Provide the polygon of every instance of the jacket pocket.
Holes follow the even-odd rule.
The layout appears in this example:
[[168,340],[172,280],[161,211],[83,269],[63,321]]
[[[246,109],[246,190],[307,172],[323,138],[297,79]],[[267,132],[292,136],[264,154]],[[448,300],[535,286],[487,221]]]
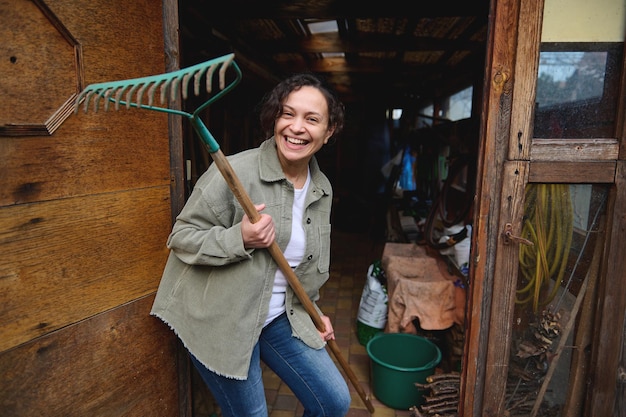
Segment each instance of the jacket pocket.
[[329,272],[330,262],[330,246],[331,226],[329,223],[328,225],[319,226],[319,252],[318,271],[321,273],[325,273]]

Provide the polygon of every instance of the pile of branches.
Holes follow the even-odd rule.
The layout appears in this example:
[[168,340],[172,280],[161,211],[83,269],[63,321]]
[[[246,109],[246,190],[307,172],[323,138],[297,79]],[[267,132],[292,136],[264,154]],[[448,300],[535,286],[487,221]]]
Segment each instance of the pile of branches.
[[457,372],[445,373],[432,375],[426,378],[426,384],[414,383],[418,389],[429,392],[425,397],[424,404],[410,408],[411,417],[458,417],[458,411],[460,384],[460,374]]
[[[509,366],[509,372],[507,380],[506,397],[506,408],[509,416],[528,416],[537,400],[537,396],[550,363],[555,354],[552,350],[554,342],[561,336],[561,324],[562,316],[560,312],[555,313],[544,310],[536,322],[530,324],[525,338],[517,346],[517,351]],[[557,415],[553,410],[542,404],[539,416],[546,417]]]
[[518,344],[518,351],[516,355],[518,358],[525,359],[531,357],[537,357],[541,360],[547,360],[553,343],[558,338],[561,333],[561,312],[553,313],[547,310],[542,312],[541,316],[537,322],[530,325],[529,337]]

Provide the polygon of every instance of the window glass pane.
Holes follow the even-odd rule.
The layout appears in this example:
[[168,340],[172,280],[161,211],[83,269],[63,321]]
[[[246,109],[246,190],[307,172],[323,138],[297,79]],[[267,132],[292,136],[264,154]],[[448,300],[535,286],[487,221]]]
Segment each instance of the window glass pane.
[[593,324],[594,296],[595,281],[598,274],[604,239],[603,233],[608,186],[585,184],[578,185],[562,184],[529,184],[526,190],[522,236],[533,245],[520,244],[518,282],[512,327],[513,331],[510,356],[506,400],[506,407],[511,417],[532,415],[543,416],[569,415],[579,407],[579,401],[584,392],[577,392],[578,386],[574,381],[585,381],[589,371],[586,350]]
[[534,130],[534,138],[574,139],[615,138],[615,128],[617,95],[622,64],[623,44],[626,34],[626,3],[622,0],[545,0],[544,6],[539,67],[537,77]]
[[559,138],[568,139],[591,138],[609,138],[615,135],[616,104],[618,99],[620,63],[622,51],[621,44],[596,44],[567,43],[563,44],[542,44],[537,81],[534,138]]
[[469,87],[449,97],[447,105],[447,109],[445,109],[444,118],[445,118],[451,121],[457,121],[471,117],[472,105],[472,96],[473,88]]
[[603,94],[603,88],[605,77],[607,52],[541,52],[540,59],[537,102],[538,109],[544,109],[552,106],[586,100],[600,100]]

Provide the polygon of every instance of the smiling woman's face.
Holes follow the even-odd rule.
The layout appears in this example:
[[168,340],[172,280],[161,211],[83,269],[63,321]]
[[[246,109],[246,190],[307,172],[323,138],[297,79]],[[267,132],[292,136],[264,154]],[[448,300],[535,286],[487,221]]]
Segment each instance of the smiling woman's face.
[[276,120],[274,128],[274,135],[277,143],[279,159],[283,165],[307,165],[312,156],[325,144],[332,135],[333,130],[328,128],[329,119],[327,102],[324,96],[316,87],[304,86],[291,92],[284,101],[282,112]]

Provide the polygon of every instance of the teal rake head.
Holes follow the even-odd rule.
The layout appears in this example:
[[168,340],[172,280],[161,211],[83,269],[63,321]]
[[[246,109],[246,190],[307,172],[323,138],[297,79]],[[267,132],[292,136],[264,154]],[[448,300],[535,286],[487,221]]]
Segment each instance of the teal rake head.
[[[234,54],[229,54],[193,66],[169,73],[139,78],[110,82],[92,84],[86,87],[78,96],[75,103],[75,114],[78,112],[82,102],[85,114],[91,105],[95,113],[102,102],[105,112],[113,105],[115,110],[119,110],[121,106],[158,111],[188,117],[207,146],[210,152],[217,151],[220,147],[198,116],[201,111],[230,91],[238,84],[242,77],[241,71],[234,61]],[[189,96],[190,86],[193,86],[193,94],[199,97],[203,84],[207,94],[214,94],[191,114],[180,110],[168,108],[166,103],[176,99],[180,91],[184,100]],[[227,83],[227,68],[232,68],[235,73],[234,78]],[[212,85],[217,73],[219,89],[215,92]],[[155,105],[155,96],[159,92],[159,104]]]

